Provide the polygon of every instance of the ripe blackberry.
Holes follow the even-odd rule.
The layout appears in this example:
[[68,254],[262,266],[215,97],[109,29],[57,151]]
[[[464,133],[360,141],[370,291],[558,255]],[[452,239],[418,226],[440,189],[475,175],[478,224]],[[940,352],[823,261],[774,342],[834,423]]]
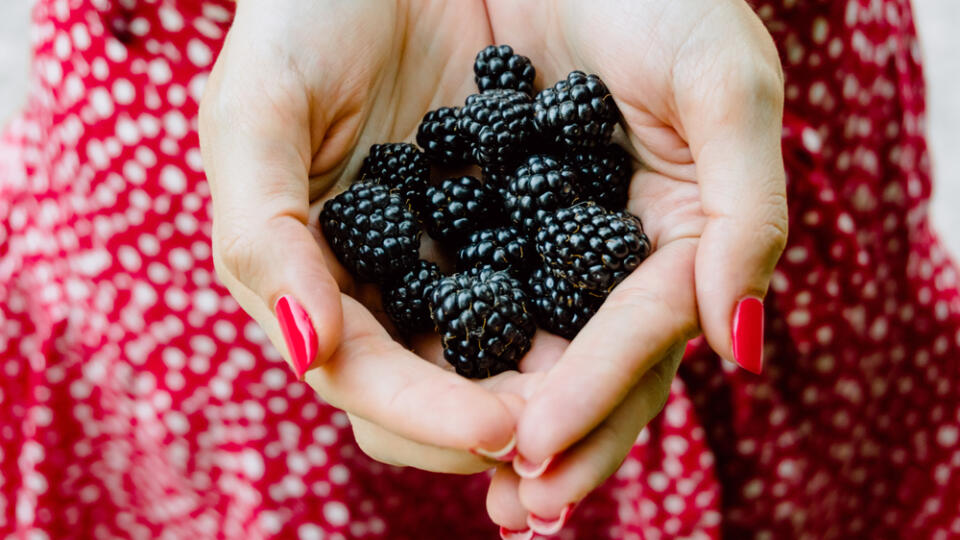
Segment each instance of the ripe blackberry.
[[498,210],[495,199],[479,179],[471,176],[446,179],[438,186],[432,186],[427,189],[423,215],[428,233],[435,239],[445,244],[457,246],[463,243],[473,231],[497,221]]
[[414,145],[407,143],[372,144],[367,157],[363,161],[359,174],[360,180],[372,180],[390,187],[399,189],[406,201],[416,208],[421,202],[429,180],[429,164],[424,154]]
[[610,210],[621,210],[626,206],[632,171],[629,154],[617,144],[612,143],[595,148],[573,149],[565,155],[565,161],[576,171],[579,182],[579,192],[581,199],[593,201]]
[[605,297],[596,295],[589,291],[579,289],[570,283],[554,275],[549,268],[541,266],[530,275],[527,285],[530,300],[529,305],[539,326],[550,332],[572,340],[599,308]]
[[460,113],[459,130],[463,137],[469,141],[474,158],[483,167],[503,167],[509,164],[524,151],[529,142],[534,138],[533,115],[533,105],[530,96],[515,90],[490,90],[481,94],[474,94],[468,97]]
[[533,319],[526,307],[526,297],[518,282],[505,272],[484,269],[478,271],[458,274],[440,279],[431,292],[430,301],[433,319],[442,339],[445,359],[462,375],[471,378],[485,378],[507,370],[516,369],[519,361],[529,349],[536,327]]
[[384,310],[402,334],[407,335],[429,330],[433,328],[433,323],[427,298],[433,287],[442,276],[438,266],[432,262],[420,260],[415,267],[404,275],[397,281],[384,286],[382,290],[382,302]]
[[459,250],[457,264],[458,270],[465,271],[474,268],[490,267],[496,270],[505,270],[515,277],[521,276],[535,263],[539,261],[535,248],[527,235],[523,234],[517,229],[511,226],[502,227],[477,231],[471,234],[464,247]]
[[570,147],[591,147],[608,143],[614,128],[620,117],[620,113],[606,86],[595,74],[587,75],[580,71],[573,71],[564,79],[558,82],[552,87],[542,90],[535,98],[535,127],[545,138]]
[[472,162],[472,156],[469,145],[459,132],[458,125],[460,115],[458,107],[441,107],[426,114],[420,124],[416,138],[417,144],[422,148],[425,155],[435,163],[450,166],[457,166]]
[[644,260],[650,254],[651,243],[643,232],[640,220],[627,212],[611,212],[591,201],[582,204],[546,215],[536,235],[536,246],[544,262],[554,273],[577,287],[603,293],[610,291]]
[[401,196],[386,186],[369,182],[360,182],[326,202],[320,215],[320,221],[323,232],[336,256],[352,274],[362,281],[384,283],[414,266],[417,262],[420,239],[420,228],[413,214],[405,204]]
[[531,95],[533,94],[533,83],[536,72],[530,61],[527,57],[515,54],[512,48],[508,45],[490,45],[479,52],[476,57],[474,65],[475,80],[478,88],[481,92],[496,89],[512,89]]
[[516,170],[512,176],[508,187],[509,195],[506,201],[506,208],[513,224],[523,231],[534,232],[539,224],[539,220],[547,213],[568,206],[574,202],[577,196],[576,187],[577,178],[572,168],[559,160],[544,154],[535,154],[528,157]]

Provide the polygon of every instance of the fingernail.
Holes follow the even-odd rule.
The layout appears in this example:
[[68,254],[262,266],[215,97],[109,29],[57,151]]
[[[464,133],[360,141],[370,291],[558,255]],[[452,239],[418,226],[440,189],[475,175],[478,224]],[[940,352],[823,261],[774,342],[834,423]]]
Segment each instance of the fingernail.
[[521,530],[511,530],[501,526],[499,530],[500,536],[502,540],[531,540],[533,536],[533,531],[528,528]]
[[552,456],[548,458],[539,464],[532,463],[523,458],[521,455],[517,455],[513,460],[513,467],[516,473],[523,478],[533,479],[541,476],[547,469],[553,460]]
[[550,520],[541,518],[532,514],[527,515],[527,523],[531,530],[538,534],[546,536],[557,534],[564,526],[574,506],[572,503],[564,507],[559,517]]
[[471,452],[482,457],[498,461],[507,462],[512,461],[517,455],[516,442],[516,436],[514,435],[507,444],[499,450],[491,451],[480,448],[472,449]]
[[308,314],[302,306],[288,294],[279,298],[275,306],[275,311],[292,361],[294,373],[298,379],[302,379],[308,367],[316,356],[318,349],[318,339]]
[[762,371],[763,359],[764,319],[764,310],[762,301],[755,297],[747,297],[740,301],[736,308],[733,320],[732,337],[734,360],[743,368],[758,375]]

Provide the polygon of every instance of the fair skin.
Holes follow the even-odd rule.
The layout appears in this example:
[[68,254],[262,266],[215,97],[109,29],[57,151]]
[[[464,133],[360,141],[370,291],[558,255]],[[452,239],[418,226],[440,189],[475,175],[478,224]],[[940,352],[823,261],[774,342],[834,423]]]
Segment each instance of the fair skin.
[[[733,360],[730,331],[734,306],[745,296],[762,296],[786,239],[786,211],[779,135],[783,96],[777,53],[769,36],[743,0],[661,0],[582,2],[489,0],[472,2],[299,0],[282,7],[260,0],[239,3],[236,19],[210,79],[201,109],[201,142],[214,202],[214,250],[218,274],[246,311],[262,325],[279,350],[286,350],[272,306],[280,295],[293,295],[306,309],[319,337],[319,353],[305,379],[325,400],[349,413],[360,448],[379,461],[443,472],[471,473],[497,465],[469,450],[502,448],[515,435],[522,459],[535,464],[556,455],[548,471],[538,478],[520,478],[509,465],[497,466],[486,504],[492,520],[509,529],[524,529],[529,514],[552,519],[603,482],[620,465],[642,428],[663,407],[686,341],[700,331],[721,356]],[[470,68],[475,53],[489,43],[509,43],[538,67],[537,87],[547,86],[576,68],[602,76],[622,112],[631,152],[642,162],[631,184],[629,210],[641,217],[657,251],[613,291],[601,310],[573,342],[540,333],[520,369],[479,383],[465,380],[443,368],[437,337],[416,339],[415,355],[393,339],[376,317],[376,294],[369,285],[354,284],[315,230],[317,208],[351,181],[370,143],[411,140],[424,113],[439,106],[457,104],[474,91]]]

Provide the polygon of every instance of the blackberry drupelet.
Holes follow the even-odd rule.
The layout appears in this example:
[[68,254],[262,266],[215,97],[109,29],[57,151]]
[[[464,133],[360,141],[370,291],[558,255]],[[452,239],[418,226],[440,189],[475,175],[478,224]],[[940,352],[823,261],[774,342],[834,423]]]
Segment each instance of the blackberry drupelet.
[[515,54],[512,48],[508,45],[490,45],[479,52],[476,57],[474,65],[475,80],[478,88],[481,92],[496,89],[512,89],[531,95],[533,94],[533,83],[536,72],[530,61],[527,57]]
[[608,143],[620,115],[615,103],[604,83],[595,74],[587,75],[580,71],[573,71],[565,79],[558,82],[552,87],[542,90],[536,97],[534,105],[535,111],[534,121],[536,129],[546,138],[560,144],[571,147],[592,147]]
[[626,206],[632,172],[630,156],[624,149],[615,143],[594,148],[573,149],[565,155],[565,161],[577,172],[580,198],[584,200],[593,201],[610,210],[622,210]]
[[543,260],[553,273],[579,288],[605,293],[610,291],[643,261],[650,254],[651,243],[643,232],[640,220],[627,212],[611,212],[591,201],[582,204],[545,215],[536,236],[536,246]]
[[352,185],[349,189],[326,202],[320,215],[320,222],[324,235],[338,259],[356,277],[362,281],[384,283],[405,272],[417,263],[420,240],[420,228],[413,214],[405,204],[401,196],[386,186],[370,182],[361,182]]
[[420,260],[415,267],[404,275],[397,281],[382,287],[382,302],[384,310],[402,334],[408,335],[433,329],[433,323],[430,312],[428,297],[433,287],[442,276],[438,266],[432,262]]
[[511,222],[524,232],[533,233],[539,225],[539,221],[545,214],[570,205],[577,199],[576,184],[578,179],[572,168],[560,160],[544,154],[535,154],[528,157],[516,170],[512,176],[508,187],[509,195],[506,200],[506,206]]
[[539,326],[547,331],[572,340],[576,335],[597,311],[605,298],[586,290],[579,289],[565,280],[554,275],[549,268],[541,266],[532,272],[526,285],[529,297],[529,305]]
[[443,278],[437,282],[432,291],[430,301],[433,318],[442,340],[445,359],[462,375],[471,378],[483,378],[516,368],[519,361],[529,349],[536,327],[533,318],[526,308],[526,296],[518,283],[505,272],[484,269]]
[[427,189],[423,215],[428,233],[435,239],[447,245],[460,246],[474,231],[497,223],[500,214],[494,197],[478,178],[470,176],[446,179],[438,186],[432,186]]
[[522,276],[535,264],[540,262],[534,246],[529,237],[511,226],[481,230],[471,234],[465,245],[458,252],[457,267],[461,272],[474,268],[490,267],[496,270],[505,270],[515,277]]
[[490,90],[484,93],[470,95],[460,113],[459,130],[462,136],[469,141],[475,160],[483,167],[504,168],[524,152],[527,145],[534,139],[533,114],[533,104],[530,96],[515,90]]
[[417,144],[422,148],[425,155],[436,164],[451,166],[457,166],[467,164],[473,161],[469,143],[460,135],[458,126],[460,115],[458,107],[441,107],[426,114],[420,124],[416,138]]
[[359,174],[360,180],[371,180],[385,185],[389,187],[399,189],[406,201],[417,208],[421,202],[429,180],[430,169],[426,156],[414,145],[407,143],[387,143],[371,145],[368,156],[363,160]]

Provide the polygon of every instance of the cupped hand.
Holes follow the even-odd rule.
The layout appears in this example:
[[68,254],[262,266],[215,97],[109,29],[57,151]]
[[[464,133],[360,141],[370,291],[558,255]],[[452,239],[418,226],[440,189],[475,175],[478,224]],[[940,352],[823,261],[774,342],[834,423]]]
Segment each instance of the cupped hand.
[[200,113],[201,148],[213,199],[213,247],[217,274],[246,312],[260,324],[297,373],[328,402],[348,412],[359,444],[370,455],[385,462],[448,472],[471,472],[488,468],[494,463],[485,456],[503,457],[512,448],[523,380],[516,373],[477,385],[420,358],[393,340],[368,309],[354,298],[364,298],[369,291],[350,280],[312,224],[321,201],[349,184],[371,143],[410,140],[425,111],[462,100],[471,90],[470,66],[475,52],[491,42],[483,2],[410,2],[295,0],[278,3],[265,0],[241,0],[231,29],[208,82]]
[[[716,353],[753,371],[760,371],[762,353],[756,314],[787,236],[785,178],[780,147],[783,84],[777,52],[768,32],[743,0],[649,0],[580,2],[573,0],[486,1],[495,41],[508,44],[531,58],[538,71],[538,87],[548,86],[574,69],[598,74],[606,83],[623,116],[626,139],[640,167],[631,184],[629,210],[641,218],[656,251],[616,289],[530,395],[518,424],[518,457],[513,468],[500,467],[487,497],[490,516],[507,529],[522,530],[530,523],[545,534],[564,520],[569,508],[606,479],[621,463],[642,428],[663,406],[685,342],[701,330]],[[734,333],[734,324],[754,326]]]

